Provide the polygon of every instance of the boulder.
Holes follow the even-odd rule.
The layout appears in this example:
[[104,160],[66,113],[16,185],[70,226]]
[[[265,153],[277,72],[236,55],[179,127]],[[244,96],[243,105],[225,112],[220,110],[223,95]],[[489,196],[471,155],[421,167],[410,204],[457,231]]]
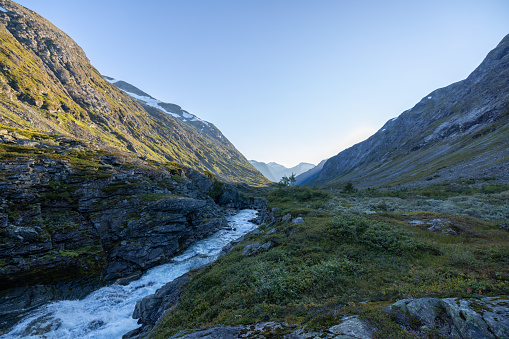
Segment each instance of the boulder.
[[328,330],[330,333],[343,336],[340,338],[348,338],[367,339],[371,338],[372,334],[371,330],[364,321],[360,320],[357,316],[350,316],[342,319],[342,321],[340,324],[330,327]]
[[509,338],[509,300],[501,298],[491,297],[466,299],[450,298],[444,299],[432,298],[410,299],[401,300],[392,305],[390,310],[395,316],[397,322],[403,326],[407,326],[411,323],[420,325],[419,331],[424,335],[438,331],[443,337],[458,338]]
[[138,320],[138,324],[150,325],[154,325],[163,314],[174,307],[177,303],[178,299],[183,291],[185,286],[191,281],[190,275],[184,275],[165,285],[159,289],[153,294],[145,297],[140,301],[137,302],[133,314],[133,318]]
[[248,245],[245,247],[242,254],[246,256],[254,256],[260,253],[260,252],[267,251],[273,247],[274,247],[274,245],[270,240],[269,242],[263,243],[256,243]]

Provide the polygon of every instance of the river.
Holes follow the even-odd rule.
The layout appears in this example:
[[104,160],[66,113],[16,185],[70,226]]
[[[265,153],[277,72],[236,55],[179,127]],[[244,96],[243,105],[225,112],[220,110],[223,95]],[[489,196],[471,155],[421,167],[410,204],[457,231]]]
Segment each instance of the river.
[[17,324],[10,332],[0,337],[1,339],[14,338],[73,338],[94,338],[115,339],[138,327],[137,321],[131,317],[137,301],[148,295],[153,294],[160,287],[193,269],[216,260],[223,247],[232,241],[255,229],[256,225],[248,221],[255,217],[257,212],[253,210],[243,210],[227,219],[232,230],[221,230],[209,237],[193,244],[182,254],[176,257],[169,263],[148,270],[141,278],[126,285],[112,285],[104,287],[90,294],[86,298],[79,300],[68,300],[53,302],[39,308]]

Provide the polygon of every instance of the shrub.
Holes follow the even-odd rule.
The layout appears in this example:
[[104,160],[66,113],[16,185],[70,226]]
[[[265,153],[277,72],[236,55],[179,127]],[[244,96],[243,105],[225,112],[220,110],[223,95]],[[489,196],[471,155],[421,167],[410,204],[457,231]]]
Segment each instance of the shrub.
[[406,231],[399,226],[391,225],[381,222],[369,221],[363,217],[359,216],[347,216],[336,217],[330,224],[331,233],[345,241],[362,243],[374,249],[386,251],[396,254],[401,254],[404,252],[411,252],[431,250],[434,249],[432,245],[416,238],[414,235]]

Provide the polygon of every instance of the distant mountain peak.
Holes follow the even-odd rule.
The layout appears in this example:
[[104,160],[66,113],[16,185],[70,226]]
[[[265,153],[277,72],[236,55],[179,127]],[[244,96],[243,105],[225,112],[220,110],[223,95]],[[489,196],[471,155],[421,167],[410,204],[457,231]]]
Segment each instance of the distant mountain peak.
[[266,163],[253,160],[248,161],[268,179],[272,181],[277,182],[284,176],[290,176],[293,174],[298,175],[307,171],[308,171],[316,166],[309,163],[301,162],[296,166],[288,168],[283,165],[273,162]]

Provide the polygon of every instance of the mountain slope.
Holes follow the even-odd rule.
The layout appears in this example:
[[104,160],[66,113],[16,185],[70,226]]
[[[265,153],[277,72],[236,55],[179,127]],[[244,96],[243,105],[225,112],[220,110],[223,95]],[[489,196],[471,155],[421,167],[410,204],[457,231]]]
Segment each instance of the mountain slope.
[[491,51],[479,67],[464,80],[434,91],[425,97],[411,109],[404,112],[398,117],[389,121],[370,138],[343,151],[326,162],[322,171],[308,183],[312,185],[337,184],[347,181],[352,181],[360,187],[376,187],[388,185],[422,185],[442,181],[487,177],[503,182],[509,181],[509,80],[509,34],[501,42],[495,49]]
[[288,168],[282,165],[272,162],[268,163],[260,162],[253,160],[248,161],[268,179],[272,181],[277,182],[284,176],[290,176],[293,174],[298,175],[307,171],[315,167],[315,165],[308,163],[302,162],[292,168]]
[[39,15],[9,0],[0,0],[0,4],[5,10],[0,12],[0,124],[28,130],[60,134],[111,146],[159,161],[175,161],[202,170],[209,170],[223,180],[243,182],[250,184],[264,184],[268,181],[249,164],[245,158],[226,138],[219,140],[161,111],[134,99],[104,79],[90,63],[82,49],[68,36]]
[[296,180],[295,185],[303,185],[307,183],[313,178],[322,170],[324,165],[327,160],[327,159],[323,160],[319,163],[319,164],[312,168],[300,174],[296,177]]
[[179,106],[175,104],[162,102],[156,99],[134,86],[124,81],[115,79],[104,75],[104,78],[132,97],[141,101],[147,105],[151,106],[168,114],[179,120],[184,122],[193,127],[197,130],[222,143],[228,145],[229,141],[225,137],[220,130],[211,123],[203,120],[196,116],[184,110]]

